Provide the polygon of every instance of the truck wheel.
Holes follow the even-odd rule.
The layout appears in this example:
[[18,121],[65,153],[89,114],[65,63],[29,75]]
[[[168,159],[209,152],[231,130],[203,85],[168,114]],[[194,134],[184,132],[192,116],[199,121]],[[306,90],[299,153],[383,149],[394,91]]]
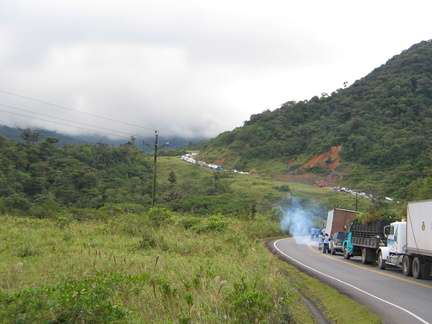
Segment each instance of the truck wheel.
[[349,252],[348,252],[346,247],[344,247],[343,250],[343,255],[344,259],[350,259],[351,256],[350,256]]
[[385,262],[382,255],[382,254],[381,250],[378,255],[377,264],[378,262],[378,268],[381,269],[385,269]]
[[370,261],[368,261],[368,252],[367,248],[362,248],[361,260],[362,264],[370,264]]
[[415,257],[412,264],[412,269],[413,277],[417,279],[419,279],[422,277],[421,270],[422,261],[421,260],[419,257]]
[[412,262],[413,262],[412,258],[406,255],[403,257],[402,264],[402,271],[403,275],[408,276],[412,276]]

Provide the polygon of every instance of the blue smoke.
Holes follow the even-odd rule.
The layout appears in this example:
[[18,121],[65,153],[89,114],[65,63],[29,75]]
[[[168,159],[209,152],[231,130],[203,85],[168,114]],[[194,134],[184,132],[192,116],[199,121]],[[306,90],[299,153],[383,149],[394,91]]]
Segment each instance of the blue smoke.
[[306,236],[310,237],[310,230],[313,225],[312,217],[307,211],[299,202],[297,199],[293,198],[290,206],[284,208],[284,212],[280,220],[281,230],[285,233],[289,234],[294,237]]

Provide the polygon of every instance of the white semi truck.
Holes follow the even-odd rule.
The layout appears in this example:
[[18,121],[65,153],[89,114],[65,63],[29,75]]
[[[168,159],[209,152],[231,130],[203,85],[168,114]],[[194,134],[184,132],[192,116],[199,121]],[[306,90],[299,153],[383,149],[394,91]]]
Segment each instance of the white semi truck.
[[378,255],[377,260],[379,269],[383,269],[387,266],[390,266],[402,268],[403,275],[412,276],[418,279],[432,279],[432,200],[424,200],[426,201],[409,202],[407,208],[407,217],[406,221],[396,222],[391,223],[386,229],[387,237],[387,246],[378,248]]

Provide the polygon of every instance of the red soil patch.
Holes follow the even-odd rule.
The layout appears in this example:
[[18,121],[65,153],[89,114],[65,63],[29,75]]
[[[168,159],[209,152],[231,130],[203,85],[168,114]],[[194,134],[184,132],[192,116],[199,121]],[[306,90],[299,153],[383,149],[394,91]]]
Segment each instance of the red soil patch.
[[[318,156],[313,158],[303,165],[302,167],[311,167],[316,165],[320,165],[325,167],[330,170],[333,171],[339,163],[340,161],[339,153],[341,149],[341,146],[336,146],[332,147],[326,152]],[[332,161],[330,162],[328,164],[328,161]]]
[[225,163],[226,157],[224,157],[215,161],[214,162],[213,164],[219,165],[223,165],[224,161]]
[[[340,162],[340,158],[339,153],[341,149],[341,146],[335,146],[330,148],[327,152],[313,158],[301,166],[304,167],[312,167],[316,165],[319,165],[333,171]],[[294,175],[286,174],[277,176],[278,179],[282,181],[295,182],[303,183],[304,184],[315,185],[319,183],[323,180],[325,180],[327,184],[330,183],[335,183],[338,177],[332,174],[325,177],[324,178],[313,174],[305,173],[306,174]],[[289,161],[288,165],[294,164],[295,159]]]

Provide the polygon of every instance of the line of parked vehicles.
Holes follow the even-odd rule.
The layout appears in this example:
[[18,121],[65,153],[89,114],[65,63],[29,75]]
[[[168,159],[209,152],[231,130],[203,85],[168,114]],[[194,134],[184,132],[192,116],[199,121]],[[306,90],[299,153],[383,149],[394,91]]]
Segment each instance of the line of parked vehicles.
[[380,270],[389,267],[402,269],[404,275],[420,279],[432,279],[432,200],[408,202],[406,219],[400,221],[387,219],[376,220],[365,224],[355,221],[359,213],[354,211],[335,209],[328,214],[326,232],[332,236],[327,249],[331,254],[342,253],[345,259],[360,255],[362,264],[376,263]]

